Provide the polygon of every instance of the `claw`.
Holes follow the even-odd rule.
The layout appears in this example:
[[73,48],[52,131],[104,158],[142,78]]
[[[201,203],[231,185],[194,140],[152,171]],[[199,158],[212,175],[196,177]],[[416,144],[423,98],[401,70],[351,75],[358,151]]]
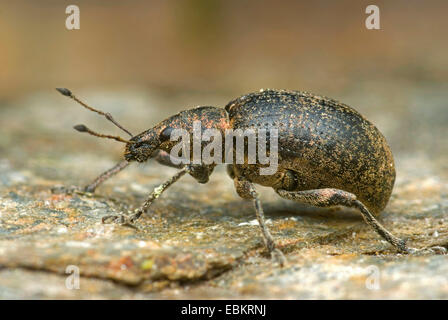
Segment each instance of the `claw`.
[[124,222],[124,218],[121,214],[120,216],[114,215],[107,215],[109,216],[104,216],[102,219],[102,223],[105,224],[113,223],[117,223],[117,220],[121,218]]
[[414,255],[434,254],[443,255],[447,254],[447,252],[448,252],[446,248],[439,246],[432,246],[434,247],[429,247],[420,249],[416,248],[408,248],[408,253]]
[[51,188],[51,192],[54,194],[72,194],[78,191],[80,191],[80,188],[76,186],[68,186],[58,185]]
[[272,259],[276,261],[279,265],[280,267],[284,267],[287,261],[286,258],[283,253],[279,249],[275,248],[276,249],[272,250],[271,255]]
[[93,197],[95,195],[91,192],[87,191],[84,190],[86,189],[81,189],[83,190],[74,190],[73,193],[77,193],[76,194],[85,196],[89,197]]
[[85,193],[93,194],[95,191],[95,187],[92,187],[91,185],[87,185],[89,186],[84,187],[82,191],[87,192]]
[[123,215],[107,215],[109,216],[104,216],[102,219],[102,223],[105,224],[109,224],[113,223],[120,224],[118,225],[129,227],[138,230],[138,229],[133,223],[132,225],[133,220],[132,217],[134,216],[127,217]]
[[448,250],[444,247],[439,246],[435,246],[428,248],[436,254],[443,255],[447,254]]
[[77,186],[63,186],[59,185],[51,188],[51,192],[54,194],[65,194],[69,195],[76,194],[91,197],[93,196],[93,192],[87,188],[81,188]]

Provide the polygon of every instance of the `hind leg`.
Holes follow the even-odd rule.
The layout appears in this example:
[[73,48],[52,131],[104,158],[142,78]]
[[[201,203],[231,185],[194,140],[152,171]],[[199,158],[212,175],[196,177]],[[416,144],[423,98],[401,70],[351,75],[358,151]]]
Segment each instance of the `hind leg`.
[[[351,193],[337,189],[326,188],[324,189],[319,189],[303,191],[288,191],[281,189],[275,190],[281,197],[301,203],[319,207],[327,207],[340,205],[352,208],[358,209],[361,213],[365,221],[369,225],[381,236],[401,252],[408,253],[417,253],[427,249],[417,249],[407,247],[405,241],[395,236],[380,224],[361,201],[357,200],[355,195]],[[433,253],[437,252],[446,253],[445,249],[441,247],[428,248],[428,250]]]
[[407,248],[404,240],[398,238],[392,234],[380,224],[362,203],[358,200],[357,200],[355,195],[341,190],[335,189],[328,188],[324,189],[319,189],[303,191],[288,191],[281,189],[275,191],[281,196],[281,197],[301,203],[319,207],[328,207],[340,205],[358,209],[361,213],[365,221],[379,234],[387,241],[400,251],[404,252],[408,252],[408,248]]

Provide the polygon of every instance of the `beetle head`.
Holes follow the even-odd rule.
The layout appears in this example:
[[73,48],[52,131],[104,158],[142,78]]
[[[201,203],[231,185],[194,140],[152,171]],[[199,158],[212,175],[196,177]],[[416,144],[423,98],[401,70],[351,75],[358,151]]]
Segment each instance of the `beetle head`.
[[[209,128],[224,129],[227,125],[227,116],[225,110],[218,108],[205,106],[183,111],[161,122],[152,128],[137,135],[132,138],[130,143],[126,144],[125,159],[128,161],[144,162],[155,155],[157,150],[162,150],[168,152],[178,143],[178,139],[172,141],[171,138],[175,130],[181,130],[189,135],[191,142],[193,135],[193,125],[195,121],[200,121],[202,130]],[[177,131],[177,137],[181,136]]]
[[155,127],[135,136],[131,139],[131,143],[126,144],[124,156],[127,161],[131,161],[144,162],[148,160],[154,152],[158,149],[161,142],[158,136],[159,130],[159,125],[155,126]]
[[118,136],[108,135],[95,132],[84,125],[78,125],[73,128],[80,132],[84,132],[97,137],[112,139],[126,144],[126,147],[124,156],[127,161],[131,161],[144,162],[153,156],[157,150],[170,151],[177,142],[171,140],[172,133],[177,129],[188,134],[191,140],[193,132],[194,122],[199,120],[202,130],[212,128],[223,130],[228,128],[228,123],[227,114],[224,109],[212,107],[199,107],[192,109],[183,111],[161,122],[151,129],[147,130],[136,136],[119,124],[110,114],[94,108],[88,105],[79,99],[69,90],[65,88],[56,88],[59,93],[74,100],[85,108],[93,112],[100,114],[119,128],[132,137],[129,141]]

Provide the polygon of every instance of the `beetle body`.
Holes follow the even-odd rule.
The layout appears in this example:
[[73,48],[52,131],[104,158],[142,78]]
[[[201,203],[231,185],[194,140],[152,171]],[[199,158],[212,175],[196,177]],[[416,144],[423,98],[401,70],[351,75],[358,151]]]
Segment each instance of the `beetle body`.
[[[378,214],[386,205],[391,194],[395,179],[395,171],[392,153],[385,139],[377,128],[355,110],[334,100],[302,92],[265,90],[241,97],[229,103],[226,108],[229,114],[230,127],[243,129],[252,128],[278,128],[278,151],[279,157],[278,172],[272,176],[260,176],[256,165],[248,165],[236,166],[250,181],[275,188],[284,187],[289,191],[298,191],[327,188],[336,188],[355,194],[374,214]],[[295,178],[286,186],[279,181],[287,171]]]

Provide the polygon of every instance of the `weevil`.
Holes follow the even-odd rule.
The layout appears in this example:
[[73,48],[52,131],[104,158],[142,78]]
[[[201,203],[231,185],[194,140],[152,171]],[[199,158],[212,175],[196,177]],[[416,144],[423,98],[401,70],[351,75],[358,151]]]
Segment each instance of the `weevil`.
[[[115,215],[104,217],[103,222],[115,222],[132,226],[137,220],[166,189],[187,173],[200,183],[207,183],[216,165],[203,163],[183,165],[175,163],[169,155],[173,145],[169,135],[175,129],[183,129],[191,133],[194,121],[200,121],[205,128],[212,128],[223,132],[227,129],[278,129],[278,170],[272,175],[259,175],[260,163],[227,163],[227,173],[234,183],[237,194],[242,198],[252,200],[265,245],[270,254],[283,266],[286,259],[278,248],[265,222],[263,210],[255,185],[271,187],[280,197],[308,205],[320,207],[345,206],[359,211],[367,224],[400,252],[413,253],[423,250],[408,247],[405,241],[395,236],[379,223],[376,218],[388,203],[394,185],[396,174],[392,152],[384,136],[371,122],[351,107],[332,99],[305,92],[280,90],[262,90],[242,96],[230,102],[223,108],[206,106],[181,111],[138,135],[134,135],[119,124],[110,114],[90,107],[64,88],[57,88],[60,93],[73,99],[86,108],[102,115],[130,136],[130,140],[95,132],[83,125],[76,125],[75,129],[98,137],[114,139],[126,144],[123,161],[106,171],[85,187],[84,191],[93,193],[101,183],[124,169],[132,162],[145,162],[151,158],[162,164],[181,169],[175,175],[155,189],[141,206],[131,216]],[[431,252],[446,252],[444,247],[432,247]]]

